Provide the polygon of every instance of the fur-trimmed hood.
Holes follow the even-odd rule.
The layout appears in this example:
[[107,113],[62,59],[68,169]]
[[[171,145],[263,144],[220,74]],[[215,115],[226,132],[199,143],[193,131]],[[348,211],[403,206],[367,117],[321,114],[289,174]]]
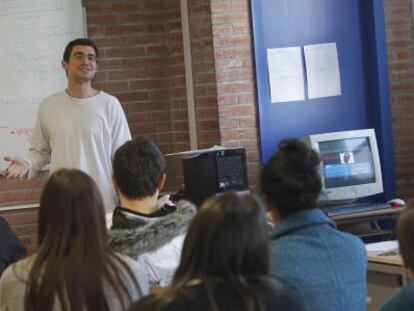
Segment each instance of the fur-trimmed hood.
[[146,223],[140,223],[136,228],[128,229],[111,229],[109,232],[109,246],[115,251],[133,258],[137,258],[139,255],[156,250],[172,240],[174,238],[186,232],[191,221],[196,212],[196,207],[188,201],[183,200],[178,202],[177,201],[176,210],[164,216],[152,219]]

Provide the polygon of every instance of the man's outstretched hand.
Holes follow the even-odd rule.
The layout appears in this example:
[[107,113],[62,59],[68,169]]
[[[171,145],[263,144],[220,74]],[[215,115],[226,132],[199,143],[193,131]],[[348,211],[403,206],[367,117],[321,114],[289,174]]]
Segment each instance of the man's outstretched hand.
[[28,163],[21,158],[17,157],[6,156],[5,155],[4,160],[10,162],[9,166],[4,170],[0,172],[0,176],[5,176],[3,177],[10,178],[23,177],[27,176],[29,170],[29,166]]

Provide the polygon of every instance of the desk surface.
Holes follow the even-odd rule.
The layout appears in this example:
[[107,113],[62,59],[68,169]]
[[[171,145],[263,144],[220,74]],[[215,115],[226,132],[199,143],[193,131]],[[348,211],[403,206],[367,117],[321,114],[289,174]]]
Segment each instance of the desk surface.
[[[398,253],[398,241],[385,241],[383,242],[365,244],[368,256],[368,261],[374,263],[380,263],[394,265],[399,266],[403,266],[403,262],[401,257]],[[397,250],[397,254],[395,254],[394,250]]]
[[359,221],[365,221],[373,219],[377,219],[395,216],[399,215],[404,209],[404,207],[399,207],[401,208],[392,208],[372,211],[366,212],[362,212],[350,214],[331,217],[332,220],[336,222],[343,222],[352,221],[350,222]]
[[398,266],[403,266],[403,262],[401,257],[399,256],[390,256],[384,257],[386,256],[381,256],[369,255],[368,253],[368,261],[374,263],[381,263],[393,265]]

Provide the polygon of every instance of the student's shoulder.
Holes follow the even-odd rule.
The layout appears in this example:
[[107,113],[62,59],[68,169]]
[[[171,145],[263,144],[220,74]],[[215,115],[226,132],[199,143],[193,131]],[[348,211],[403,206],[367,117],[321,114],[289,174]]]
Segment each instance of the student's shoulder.
[[256,276],[254,277],[249,277],[248,280],[251,285],[260,293],[266,297],[267,309],[272,309],[276,306],[282,310],[286,310],[297,311],[303,310],[303,297],[300,292],[293,284],[286,280],[280,277],[274,277],[262,276],[258,277]]
[[144,269],[138,262],[127,256],[122,255],[118,253],[115,253],[118,258],[122,260],[128,267],[131,271],[135,278],[138,282],[144,295],[148,293],[149,291],[148,279]]
[[116,256],[129,267],[132,271],[132,272],[140,274],[145,274],[143,270],[140,266],[137,261],[127,256],[123,255],[119,253],[115,253]]
[[413,296],[414,288],[414,284],[412,284],[400,290],[396,295],[395,295],[387,301],[384,304],[378,311],[410,311],[414,310],[414,294]]
[[4,218],[0,216],[0,234],[1,232],[0,240],[4,239],[7,236],[15,236],[15,235],[12,230],[10,226]]
[[130,311],[142,311],[149,310],[151,311],[160,309],[160,296],[157,294],[151,294],[142,298],[131,306]]
[[365,254],[366,253],[365,246],[362,240],[358,237],[350,233],[337,230],[338,233],[343,239],[347,244],[347,247],[352,247],[353,249],[358,250],[363,253]]
[[2,275],[0,281],[2,285],[12,283],[19,282],[17,283],[25,282],[27,282],[26,281],[28,277],[32,266],[34,262],[34,256],[31,256],[24,259],[18,261],[13,264],[8,266]]

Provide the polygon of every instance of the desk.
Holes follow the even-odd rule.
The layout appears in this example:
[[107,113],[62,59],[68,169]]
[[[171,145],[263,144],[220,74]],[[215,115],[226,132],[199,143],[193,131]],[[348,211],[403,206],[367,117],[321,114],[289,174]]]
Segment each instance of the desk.
[[[393,231],[389,230],[382,230],[378,225],[376,221],[379,220],[392,219],[396,219],[399,215],[404,209],[404,206],[399,208],[392,208],[380,210],[365,212],[356,213],[338,216],[331,217],[332,220],[336,222],[340,230],[352,233],[362,238],[372,236],[384,235],[388,236],[388,239],[393,238]],[[361,224],[365,224],[365,226],[361,226]]]
[[356,213],[350,214],[331,217],[337,224],[346,224],[360,222],[390,218],[398,217],[398,215],[404,210],[404,206],[399,208],[391,208],[373,211]]
[[384,252],[388,248],[390,249],[398,246],[396,240],[376,243],[366,244],[366,247],[368,255],[368,265],[367,278],[368,296],[372,299],[368,306],[368,310],[375,310],[403,287],[408,284],[408,276],[403,266],[402,260],[399,255],[391,256],[381,256],[380,254]]

